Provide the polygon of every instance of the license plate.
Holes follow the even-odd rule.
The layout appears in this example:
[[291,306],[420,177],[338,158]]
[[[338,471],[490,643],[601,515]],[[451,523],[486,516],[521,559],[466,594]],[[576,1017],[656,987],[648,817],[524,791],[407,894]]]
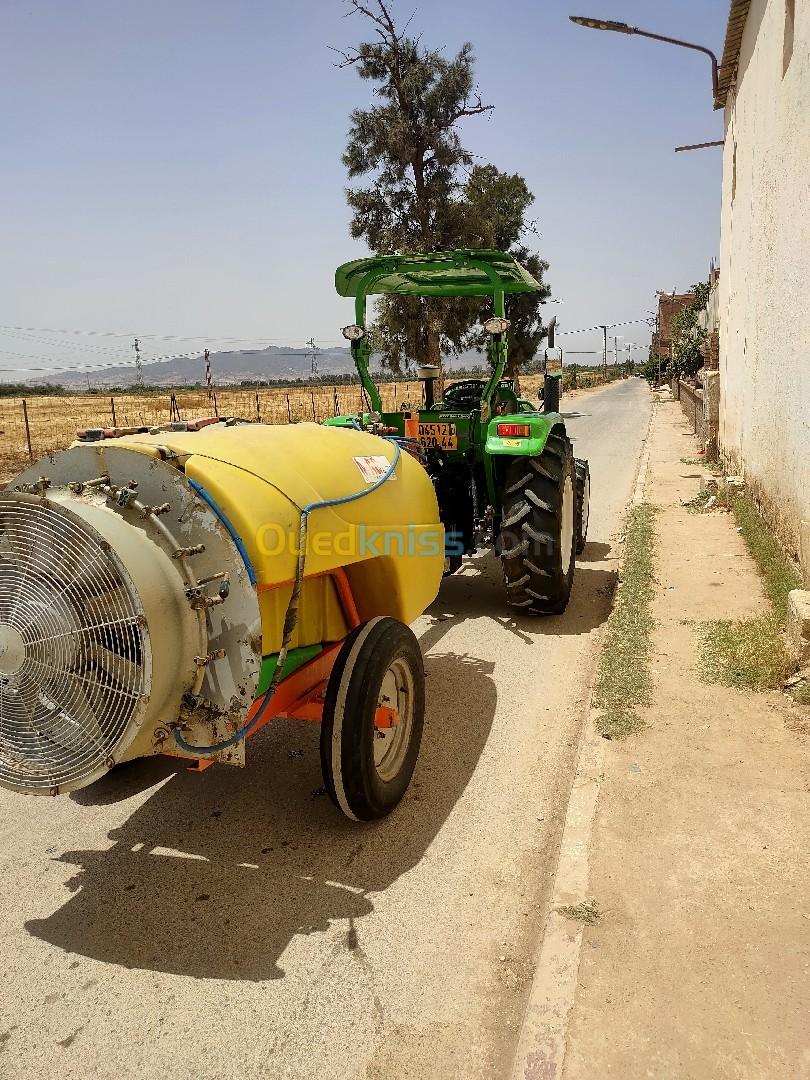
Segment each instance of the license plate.
[[457,449],[458,443],[456,425],[447,423],[419,423],[419,442],[422,446],[443,449]]

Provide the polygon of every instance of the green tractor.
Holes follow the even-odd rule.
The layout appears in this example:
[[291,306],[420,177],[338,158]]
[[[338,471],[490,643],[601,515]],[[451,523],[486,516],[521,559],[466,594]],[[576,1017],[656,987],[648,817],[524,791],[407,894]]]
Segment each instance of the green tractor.
[[[590,481],[587,461],[575,459],[559,408],[562,367],[562,351],[554,347],[554,319],[549,330],[542,409],[517,396],[512,381],[504,379],[507,357],[506,295],[541,290],[540,284],[510,255],[494,250],[456,250],[443,252],[375,257],[345,263],[335,272],[338,295],[355,298],[355,323],[344,328],[370,409],[361,416],[337,416],[326,423],[337,426],[359,426],[397,439],[420,456],[433,481],[447,538],[445,567],[448,574],[460,569],[462,556],[493,546],[501,560],[508,604],[527,613],[558,614],[567,606],[573,581],[575,553],[582,553],[586,542]],[[467,379],[447,385],[438,401],[433,389],[440,374],[438,367],[421,367],[418,374],[424,383],[424,407],[416,411],[383,412],[379,391],[369,374],[370,347],[366,330],[366,297],[381,294],[414,295],[429,297],[491,296],[493,314],[485,323],[491,372],[488,380]]]

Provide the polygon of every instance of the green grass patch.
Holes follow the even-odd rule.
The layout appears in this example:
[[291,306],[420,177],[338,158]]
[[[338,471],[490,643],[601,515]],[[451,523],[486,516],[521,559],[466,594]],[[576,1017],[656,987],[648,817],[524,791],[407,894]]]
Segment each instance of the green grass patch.
[[727,488],[721,487],[717,490],[711,492],[705,489],[698,491],[691,500],[681,501],[681,506],[692,514],[700,514],[721,511],[728,511],[731,507],[734,497]]
[[628,519],[620,583],[617,591],[613,610],[609,618],[593,696],[593,705],[597,712],[595,723],[600,734],[611,739],[624,737],[642,729],[645,725],[636,710],[650,702],[652,693],[651,658],[651,634],[654,624],[651,612],[655,583],[654,569],[656,508],[646,502],[631,509]]
[[693,466],[698,466],[704,468],[715,476],[719,476],[723,474],[724,470],[722,463],[711,460],[707,460],[702,457],[698,458],[694,457],[693,458],[681,457],[680,462],[686,465]]
[[685,501],[681,501],[681,506],[690,513],[697,514],[704,512],[709,495],[706,491],[700,490],[694,495],[692,499]]
[[715,620],[702,624],[697,630],[700,647],[700,666],[702,677],[708,682],[757,691],[781,688],[795,666],[783,636],[786,621],[789,591],[802,587],[799,576],[749,494],[737,494],[731,501],[731,507],[742,536],[757,566],[771,609],[767,614],[738,620]]
[[731,502],[737,524],[761,575],[765,591],[781,624],[786,622],[789,591],[803,587],[797,571],[784,552],[750,496],[746,494],[738,494]]

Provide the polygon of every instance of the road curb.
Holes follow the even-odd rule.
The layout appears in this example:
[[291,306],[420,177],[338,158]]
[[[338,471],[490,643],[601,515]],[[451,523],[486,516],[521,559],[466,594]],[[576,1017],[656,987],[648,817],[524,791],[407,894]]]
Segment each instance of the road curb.
[[[595,729],[590,704],[580,735],[575,772],[569,797],[547,918],[535,957],[534,973],[511,1072],[511,1080],[562,1080],[568,1027],[575,998],[583,932],[581,924],[560,914],[560,908],[587,901],[590,872],[590,852],[604,760],[604,741]],[[637,505],[643,501],[650,460],[649,442],[655,410],[653,401],[648,427],[643,438],[639,467],[629,505]],[[623,539],[620,543],[619,566],[623,557]]]

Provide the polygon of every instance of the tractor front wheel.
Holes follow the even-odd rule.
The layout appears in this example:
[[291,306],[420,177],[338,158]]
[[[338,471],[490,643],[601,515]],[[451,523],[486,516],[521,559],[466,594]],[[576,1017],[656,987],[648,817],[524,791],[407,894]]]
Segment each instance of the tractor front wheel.
[[403,797],[412,777],[420,747],[425,708],[425,679],[422,652],[415,636],[408,626],[390,617],[378,617],[357,627],[344,641],[328,683],[323,710],[320,746],[323,778],[328,794],[345,815],[355,820],[373,820],[389,814]]
[[566,609],[573,583],[576,534],[576,475],[571,444],[565,435],[551,434],[540,458],[517,458],[506,470],[501,525],[500,554],[509,604],[528,613],[559,614]]

